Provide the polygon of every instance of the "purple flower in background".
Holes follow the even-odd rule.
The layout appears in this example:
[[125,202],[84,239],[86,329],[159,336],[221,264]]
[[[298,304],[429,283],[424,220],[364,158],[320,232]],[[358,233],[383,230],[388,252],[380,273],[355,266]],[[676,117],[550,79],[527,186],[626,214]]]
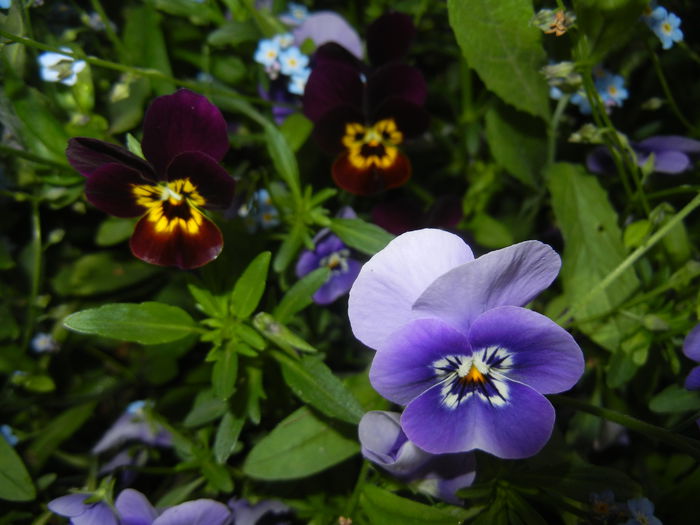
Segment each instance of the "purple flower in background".
[[476,475],[474,453],[436,455],[423,451],[409,440],[401,428],[399,420],[400,414],[394,412],[378,411],[370,411],[365,414],[359,424],[358,430],[363,456],[382,468],[395,477],[407,483],[416,482],[420,490],[450,503],[461,504],[455,492],[471,485]]
[[[697,324],[686,337],[683,344],[683,352],[686,357],[696,362],[700,362],[700,324]],[[700,366],[696,366],[691,370],[686,379],[685,384],[685,388],[689,390],[700,390]]]
[[93,448],[92,453],[98,454],[132,440],[138,441],[148,445],[168,447],[172,445],[172,437],[169,432],[160,425],[148,419],[144,401],[135,401],[130,404],[124,412],[107,431]]
[[294,39],[295,45],[300,46],[308,39],[312,41],[317,48],[327,43],[333,42],[343,47],[359,59],[362,55],[363,48],[360,36],[343,17],[334,12],[328,11],[320,11],[307,16],[301,24],[293,30]]
[[[636,161],[639,166],[643,166],[652,154],[654,155],[654,171],[669,174],[676,174],[681,173],[691,168],[694,160],[700,153],[700,141],[680,136],[668,135],[651,136],[639,142],[630,142],[630,146],[636,155]],[[596,147],[588,156],[586,160],[589,171],[596,173],[615,173],[615,167],[612,157],[606,147]]]
[[554,408],[543,395],[569,390],[583,374],[584,362],[582,352],[570,334],[546,317],[521,307],[529,302],[553,281],[560,269],[560,257],[548,246],[536,241],[528,241],[495,251],[475,259],[469,247],[457,236],[440,230],[425,229],[404,234],[396,238],[364,265],[350,293],[349,316],[353,332],[360,341],[377,350],[370,371],[370,380],[375,389],[386,398],[406,407],[401,419],[401,425],[408,438],[423,450],[437,454],[463,452],[480,449],[503,458],[523,458],[537,453],[550,437],[555,419]]
[[120,520],[107,502],[102,500],[92,501],[93,495],[88,493],[76,493],[60,497],[53,500],[48,503],[48,507],[51,512],[69,518],[71,525],[120,525]]
[[426,227],[430,227],[447,229],[455,227],[463,217],[461,199],[455,195],[445,195],[437,198],[429,209],[425,211],[413,200],[402,197],[383,201],[374,206],[371,213],[372,221],[386,230],[395,235]]
[[662,521],[654,516],[654,504],[646,498],[631,499],[626,503],[631,516],[631,518],[623,524],[625,525],[662,525]]
[[271,525],[284,525],[289,523],[288,519],[291,514],[291,508],[281,502],[276,500],[265,500],[253,505],[244,499],[237,499],[233,498],[228,503],[229,508],[233,510],[234,525],[255,525],[259,522]]

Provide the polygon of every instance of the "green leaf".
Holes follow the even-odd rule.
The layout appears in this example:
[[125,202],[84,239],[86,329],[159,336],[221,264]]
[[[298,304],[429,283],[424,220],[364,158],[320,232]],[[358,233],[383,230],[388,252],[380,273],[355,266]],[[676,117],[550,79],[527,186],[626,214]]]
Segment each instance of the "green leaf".
[[135,219],[125,218],[109,217],[100,223],[96,234],[95,241],[98,246],[112,246],[129,239],[133,232],[136,221]]
[[285,236],[285,238],[275,256],[273,263],[273,268],[275,272],[280,273],[287,268],[301,247],[306,233],[306,227],[302,222],[298,222],[293,225],[289,234]]
[[367,484],[363,489],[360,499],[360,504],[367,515],[371,524],[383,525],[393,523],[404,525],[458,525],[468,516],[468,512],[458,507],[440,508],[419,503],[399,496],[376,486]]
[[295,283],[287,292],[271,313],[280,323],[286,323],[290,321],[294,315],[313,303],[312,296],[328,279],[330,275],[330,269],[326,267],[322,267],[315,270],[306,275]]
[[260,33],[256,25],[248,21],[228,21],[215,30],[210,33],[207,39],[208,43],[214,47],[229,46],[236,46],[244,42],[253,41],[260,39]]
[[212,389],[202,391],[196,396],[194,404],[192,408],[186,416],[183,424],[188,427],[196,427],[210,422],[221,417],[226,413],[227,407],[226,403],[214,395]]
[[239,416],[235,415],[229,410],[221,420],[216,433],[213,451],[216,461],[220,464],[225,464],[235,448],[241,431],[245,422],[245,416]]
[[133,259],[122,262],[114,260],[112,254],[108,252],[99,252],[86,255],[74,261],[72,265],[63,266],[51,282],[55,291],[62,296],[88,296],[115,291],[133,285],[146,279],[158,272],[158,268]]
[[330,229],[346,244],[350,247],[369,255],[373,255],[385,247],[395,236],[378,226],[356,218],[351,219],[333,218],[331,221]]
[[449,20],[468,66],[476,71],[488,89],[516,108],[547,120],[549,116],[549,100],[547,83],[539,71],[547,60],[541,43],[542,33],[529,23],[534,14],[531,0],[471,0],[467,2],[462,0],[448,0]]
[[233,343],[228,343],[226,347],[217,352],[218,357],[213,367],[212,374],[212,384],[214,395],[220,399],[226,400],[234,393],[238,369],[238,356]]
[[492,154],[497,163],[522,183],[532,187],[536,186],[541,177],[541,171],[546,162],[547,149],[546,144],[546,135],[543,122],[525,113],[514,111],[502,104],[496,104],[486,112],[486,138]]
[[[561,277],[568,304],[574,307],[578,301],[587,295],[593,285],[608,275],[626,258],[617,216],[606,195],[595,177],[585,174],[582,168],[574,165],[559,163],[551,166],[547,174],[554,212],[565,241]],[[572,313],[577,320],[583,320],[613,312],[640,284],[632,268],[624,272],[606,289]],[[598,343],[611,350],[616,350],[623,337],[636,327],[635,323],[625,317],[619,316],[607,320],[614,325],[610,329],[614,339],[604,338],[600,330],[600,323],[583,323],[579,327]]]
[[355,397],[321,360],[315,356],[304,356],[300,359],[295,359],[280,352],[273,352],[273,356],[279,362],[286,383],[301,400],[327,415],[356,425],[364,415],[364,411]]
[[18,130],[24,145],[33,153],[60,163],[66,163],[65,149],[69,137],[57,117],[53,115],[44,96],[34,89],[28,89],[23,98],[13,101],[15,111],[22,124]]
[[514,238],[510,229],[501,222],[484,212],[478,212],[469,223],[469,230],[473,232],[474,238],[476,242],[485,247],[493,249],[501,249],[514,243]]
[[266,251],[261,253],[251,262],[235,284],[231,297],[231,305],[232,311],[238,318],[246,318],[250,316],[257,307],[263,294],[265,288],[267,275],[271,257],[271,252]]
[[690,391],[677,385],[671,385],[665,389],[650,400],[649,406],[652,411],[659,413],[674,413],[700,410],[700,394],[696,391]]
[[39,468],[62,443],[76,432],[94,413],[97,402],[91,402],[76,406],[65,411],[42,427],[42,430],[27,449],[27,455],[28,461],[36,467]]
[[280,127],[280,131],[284,137],[291,150],[296,152],[305,142],[313,129],[313,123],[301,113],[294,113],[286,118]]
[[4,439],[0,437],[0,499],[12,501],[30,501],[36,498],[36,492],[32,480],[23,463],[21,458],[8,442]]
[[349,438],[322,420],[307,408],[302,407],[283,420],[266,436],[257,443],[246,458],[243,467],[244,473],[253,478],[265,480],[286,480],[303,478],[322,471],[351,457],[359,452],[359,446],[355,437]]
[[298,164],[294,153],[287,142],[283,134],[269,121],[265,121],[264,126],[267,149],[276,170],[280,176],[289,187],[293,195],[301,195]]
[[289,350],[295,349],[305,352],[314,353],[318,351],[303,339],[295,334],[285,326],[274,319],[271,315],[264,312],[260,312],[255,316],[253,324],[258,331],[268,339],[279,346],[281,348]]
[[107,304],[100,307],[81,311],[72,314],[64,319],[64,326],[78,332],[145,344],[156,344],[170,342],[187,336],[196,330],[195,323],[187,312],[177,307],[155,302],[145,302],[140,304],[124,303]]

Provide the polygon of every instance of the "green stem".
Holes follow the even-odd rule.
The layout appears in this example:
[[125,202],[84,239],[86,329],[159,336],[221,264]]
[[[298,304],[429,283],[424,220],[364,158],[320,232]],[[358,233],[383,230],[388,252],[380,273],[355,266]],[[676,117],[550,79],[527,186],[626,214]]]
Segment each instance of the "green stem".
[[595,296],[603,291],[609,286],[667,234],[674,227],[693,211],[700,206],[700,193],[656,232],[641,246],[634,251],[611,272],[602,280],[597,283],[585,296],[573,305],[567,313],[563,315],[557,320],[560,324],[566,321],[570,318],[574,318],[576,313],[589,304]]
[[365,483],[369,472],[369,461],[364,460],[352,494],[345,507],[343,516],[347,518],[351,518],[358,503],[360,494]]
[[629,429],[640,433],[650,438],[660,441],[685,452],[697,460],[700,460],[700,443],[696,440],[671,432],[665,428],[650,424],[638,419],[619,412],[590,404],[584,401],[560,395],[551,395],[550,398],[555,404],[569,407],[619,424]]
[[91,4],[94,10],[96,11],[105,27],[105,33],[114,46],[122,61],[126,61],[130,62],[130,54],[115,32],[110,21],[99,0],[91,0]]
[[647,196],[650,200],[654,200],[676,195],[688,193],[695,193],[700,192],[700,186],[696,186],[685,184],[679,186],[651,193]]
[[19,157],[30,161],[49,166],[71,173],[75,172],[65,164],[33,154],[24,150],[17,149],[2,145],[0,145],[0,156]]
[[31,246],[31,254],[32,256],[30,270],[30,290],[27,301],[27,312],[22,341],[22,348],[27,351],[31,337],[35,330],[36,308],[36,302],[39,291],[41,274],[42,252],[42,245],[41,222],[39,208],[39,200],[36,198],[31,198],[31,233],[32,237]]
[[565,94],[559,99],[550,123],[549,129],[547,149],[547,165],[551,165],[555,161],[556,153],[556,147],[557,131],[561,118],[570,98],[570,94]]

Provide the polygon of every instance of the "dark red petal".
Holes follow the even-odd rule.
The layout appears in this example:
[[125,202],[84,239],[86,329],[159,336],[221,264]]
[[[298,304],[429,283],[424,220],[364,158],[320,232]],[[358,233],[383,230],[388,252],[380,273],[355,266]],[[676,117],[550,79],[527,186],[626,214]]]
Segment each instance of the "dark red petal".
[[344,47],[335,42],[330,42],[320,46],[313,54],[313,60],[315,65],[329,61],[341,62],[359,71],[363,69],[363,65],[359,59]]
[[404,136],[404,139],[417,136],[421,134],[427,129],[429,122],[429,115],[423,108],[404,99],[391,98],[385,101],[372,116],[373,123],[384,119],[393,118],[397,126]]
[[211,157],[201,152],[188,152],[176,156],[167,168],[167,181],[189,178],[196,187],[198,192],[206,201],[205,208],[227,209],[233,198],[235,187],[235,180]]
[[223,240],[221,233],[217,226],[203,215],[201,224],[197,233],[191,234],[178,227],[171,232],[158,232],[155,227],[156,223],[147,216],[138,221],[130,241],[130,245],[132,252],[136,257],[149,263],[161,266],[173,266],[182,269],[193,269],[204,265],[216,258],[222,250]]
[[140,205],[136,204],[136,199],[131,188],[135,185],[151,184],[151,181],[144,179],[139,171],[132,169],[120,164],[105,164],[87,176],[85,191],[87,200],[97,208],[113,216],[126,218],[140,216],[147,210]]
[[386,100],[390,98],[404,99],[418,106],[423,106],[427,95],[427,87],[423,76],[417,68],[401,63],[392,63],[378,69],[368,77],[367,86],[368,107],[375,110]]
[[199,151],[207,154],[217,161],[222,160],[229,147],[226,122],[218,108],[208,101],[206,97],[182,88],[174,94],[157,97],[148,108],[144,120],[142,148],[145,156],[153,165],[159,176],[163,177],[168,165],[176,155],[189,151]]
[[385,190],[401,186],[411,177],[411,167],[410,162],[406,156],[399,152],[393,165],[385,169],[381,169],[374,167],[364,170],[355,167],[348,159],[348,153],[344,152],[338,157],[332,166],[332,175],[335,182],[340,188],[357,195],[370,195]]
[[409,199],[403,197],[384,201],[377,204],[371,211],[372,222],[380,226],[396,236],[411,230],[419,229],[421,225],[420,220],[422,215],[422,211],[416,203]]
[[328,61],[320,63],[314,67],[306,85],[303,97],[303,111],[306,116],[315,123],[330,111],[340,106],[349,106],[361,111],[364,86],[359,71],[355,68],[340,62]]
[[407,53],[415,34],[415,28],[410,16],[397,12],[386,14],[374,21],[367,30],[367,53],[371,64],[377,66],[388,62],[402,59]]
[[350,106],[341,106],[329,112],[315,124],[313,133],[314,139],[320,147],[329,153],[336,154],[343,150],[342,139],[345,134],[346,128],[346,124],[354,122],[365,124],[365,119],[362,113],[357,109]]
[[144,177],[155,181],[155,176],[151,166],[144,160],[120,146],[96,139],[83,137],[76,137],[69,140],[66,152],[68,161],[78,172],[87,177],[99,168],[107,164],[119,164],[137,171],[141,172]]

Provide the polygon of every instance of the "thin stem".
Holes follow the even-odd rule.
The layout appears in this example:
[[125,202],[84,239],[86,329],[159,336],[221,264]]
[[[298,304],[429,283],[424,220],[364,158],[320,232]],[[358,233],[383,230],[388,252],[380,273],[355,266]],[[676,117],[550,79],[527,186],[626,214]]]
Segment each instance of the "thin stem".
[[357,505],[361,491],[364,485],[369,472],[369,461],[364,460],[352,494],[345,507],[343,516],[350,519]]
[[688,193],[696,193],[700,191],[700,186],[696,186],[685,184],[683,185],[651,193],[647,196],[651,200],[660,199],[665,197],[670,196]]
[[550,122],[548,138],[547,153],[547,165],[551,165],[555,161],[556,153],[556,142],[558,129],[561,118],[570,98],[570,94],[564,94],[558,101],[554,113]]
[[2,145],[0,145],[0,156],[19,157],[30,161],[60,169],[67,172],[73,173],[73,170],[71,169],[65,164],[33,154],[24,150],[17,149]]
[[35,329],[36,309],[36,302],[39,291],[41,274],[42,252],[42,242],[41,223],[39,207],[39,200],[36,198],[31,198],[31,232],[32,238],[31,249],[30,284],[30,290],[27,302],[27,312],[22,341],[22,348],[26,351],[28,348],[30,339]]
[[126,61],[130,62],[130,54],[115,32],[109,19],[99,0],[91,0],[91,4],[94,10],[96,11],[105,27],[105,33],[116,49],[122,61]]
[[560,317],[557,322],[561,324],[571,318],[574,318],[576,313],[589,304],[595,296],[603,291],[608,287],[658,242],[674,227],[693,211],[700,206],[700,193],[681,210],[648,239],[645,243],[634,251],[611,272],[602,280],[597,283],[585,296],[572,306],[568,312]]
[[560,395],[551,395],[550,398],[555,404],[567,406],[619,424],[629,429],[640,433],[652,439],[656,439],[685,452],[697,460],[700,460],[700,442],[672,432],[662,427],[657,426],[619,412],[590,404],[584,401]]

